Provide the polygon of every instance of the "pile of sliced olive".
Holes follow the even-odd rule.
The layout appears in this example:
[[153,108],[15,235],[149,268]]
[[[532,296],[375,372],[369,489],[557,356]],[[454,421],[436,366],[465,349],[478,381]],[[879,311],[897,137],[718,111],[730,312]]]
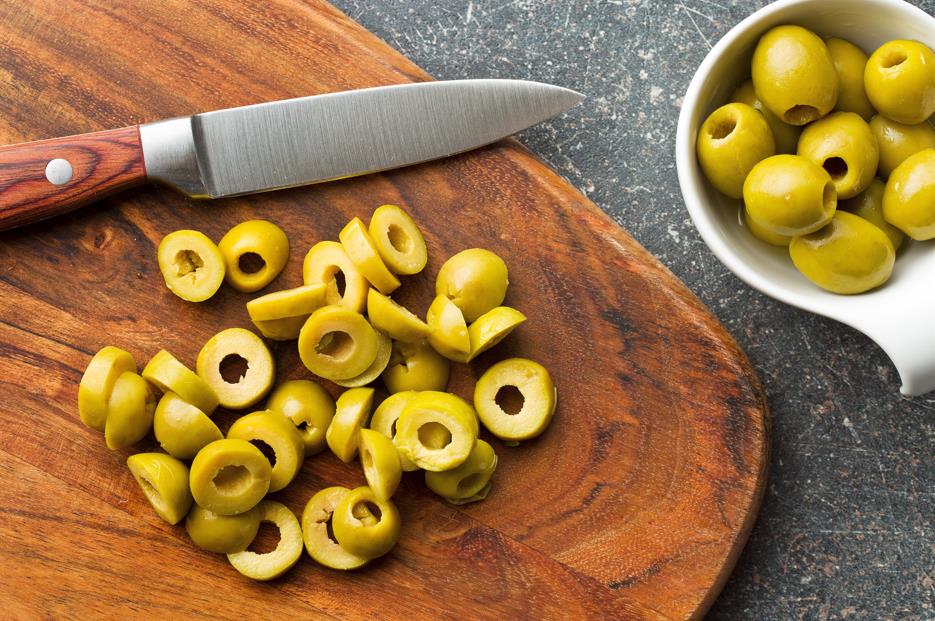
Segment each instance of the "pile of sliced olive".
[[809,281],[839,295],[862,293],[883,285],[893,273],[896,253],[906,236],[917,241],[935,239],[935,130],[930,122],[935,110],[935,52],[919,41],[897,40],[884,43],[869,57],[853,43],[837,38],[824,39],[800,26],[784,25],[771,29],[759,39],[752,60],[752,78],[735,90],[730,102],[714,111],[702,125],[696,141],[697,158],[704,174],[717,191],[741,201],[741,220],[755,237],[774,246],[787,247],[794,265]]
[[[401,520],[392,498],[406,472],[423,470],[426,487],[454,505],[485,499],[498,461],[493,445],[478,437],[482,425],[509,447],[541,434],[550,422],[556,406],[556,389],[544,366],[518,357],[496,363],[479,378],[472,403],[446,391],[451,361],[466,363],[500,342],[527,317],[503,304],[509,283],[507,265],[493,252],[473,247],[446,260],[435,280],[435,298],[423,319],[388,296],[402,285],[401,277],[422,272],[429,258],[422,233],[406,212],[391,204],[375,210],[368,226],[356,217],[339,233],[340,242],[321,241],[306,254],[301,287],[266,294],[245,303],[248,316],[262,336],[275,341],[296,340],[300,360],[311,373],[336,385],[334,392],[307,378],[274,384],[277,363],[262,337],[242,327],[224,329],[207,341],[198,354],[194,372],[166,350],[156,353],[139,375],[133,355],[114,347],[104,347],[90,362],[79,386],[79,416],[86,425],[103,432],[110,449],[126,448],[152,432],[163,451],[130,455],[127,466],[157,514],[173,525],[182,521],[195,546],[227,556],[232,566],[249,578],[266,581],[283,574],[299,560],[303,546],[320,565],[343,570],[356,569],[393,549],[400,535]],[[157,256],[168,287],[185,300],[208,300],[225,279],[238,291],[255,292],[270,283],[288,261],[289,243],[281,229],[263,220],[234,226],[217,247],[202,233],[182,230],[164,237]],[[354,489],[327,486],[309,500],[299,521],[288,507],[266,497],[287,487],[299,475],[305,459],[327,448],[345,464],[359,458],[364,484]],[[224,433],[211,418],[218,406],[227,410],[253,409],[266,397],[266,405],[235,420]],[[254,551],[263,521],[279,530],[279,543],[269,552]],[[374,406],[380,379],[390,395]]]

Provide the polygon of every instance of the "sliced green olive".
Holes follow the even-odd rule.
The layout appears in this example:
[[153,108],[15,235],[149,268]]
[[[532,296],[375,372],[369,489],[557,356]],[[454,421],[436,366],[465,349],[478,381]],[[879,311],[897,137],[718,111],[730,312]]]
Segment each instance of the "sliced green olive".
[[551,421],[557,402],[557,392],[548,371],[541,365],[533,361],[521,358],[513,358],[499,362],[486,371],[475,385],[474,404],[480,420],[489,431],[499,438],[509,441],[527,440],[541,434]]
[[361,462],[367,484],[373,491],[377,498],[384,500],[389,499],[395,492],[400,482],[402,471],[399,453],[391,439],[379,432],[369,429],[361,429],[359,433],[359,446]]
[[158,515],[170,524],[176,524],[184,518],[192,504],[192,496],[189,489],[189,469],[184,463],[168,455],[160,453],[140,453],[130,456],[127,460],[128,467],[149,502]]
[[270,283],[282,270],[288,261],[289,253],[289,241],[282,229],[267,220],[251,220],[236,225],[226,233],[217,246],[225,259],[226,269],[225,279],[235,289],[242,292],[253,292],[261,289]]
[[345,251],[360,273],[376,288],[384,294],[388,294],[400,286],[400,282],[387,267],[383,261],[375,245],[362,221],[355,216],[344,228],[339,234],[339,238]]
[[429,390],[443,391],[448,385],[450,366],[449,360],[439,354],[425,341],[414,343],[405,343],[394,340],[389,364],[381,377],[390,393],[394,393],[412,390],[418,391]]
[[301,522],[305,547],[309,555],[317,562],[327,567],[343,570],[356,569],[366,564],[368,559],[348,552],[329,535],[332,518],[335,509],[351,490],[338,486],[321,489],[308,502],[303,512]]
[[472,360],[480,354],[498,344],[512,332],[514,328],[527,320],[526,316],[511,307],[501,306],[489,311],[480,317],[468,327],[471,349],[467,361]]
[[256,580],[267,581],[280,576],[294,566],[301,556],[303,545],[302,530],[298,520],[289,508],[278,502],[265,500],[258,504],[260,521],[273,524],[279,530],[279,539],[275,549],[266,553],[256,553],[248,549],[228,554],[227,557],[232,566],[243,575]]
[[285,488],[299,472],[305,457],[305,445],[300,433],[293,424],[279,413],[268,410],[251,413],[240,418],[232,424],[227,434],[228,438],[245,440],[255,445],[259,443],[265,444],[272,452],[270,463],[272,468],[269,484],[269,491],[274,492]]
[[204,550],[217,553],[227,554],[244,550],[252,543],[256,536],[260,525],[260,511],[258,505],[248,511],[240,514],[227,516],[215,513],[195,504],[188,513],[185,524],[186,530],[195,545]]
[[224,280],[226,269],[224,258],[215,243],[201,232],[190,230],[180,230],[166,235],[161,241],[157,251],[157,261],[166,285],[175,295],[184,300],[194,302],[200,302],[208,299],[215,294]]
[[396,205],[382,205],[374,211],[369,224],[369,233],[377,250],[389,269],[397,274],[410,275],[420,272],[427,264],[427,249],[421,231],[408,214]]
[[[370,429],[379,432],[391,440],[395,439],[397,421],[403,410],[411,399],[418,395],[417,391],[409,390],[392,394],[384,400],[375,410],[369,425]],[[400,458],[402,471],[408,472],[418,470],[418,466],[397,450]]]
[[[341,547],[353,554],[370,559],[385,555],[394,547],[399,537],[401,526],[398,510],[390,500],[382,500],[368,487],[358,487],[347,494],[337,505],[332,516],[332,524],[335,537]],[[376,523],[367,523],[358,517],[362,513],[377,516]]]
[[467,323],[459,307],[447,297],[443,295],[438,295],[430,306],[427,313],[427,323],[430,329],[428,341],[438,353],[454,361],[466,362],[470,353],[471,346]]
[[335,413],[335,401],[325,389],[315,382],[308,380],[291,380],[281,384],[275,388],[267,403],[267,409],[283,414],[296,426],[305,443],[305,455],[310,456],[326,448],[325,433]]
[[471,497],[460,499],[456,499],[446,498],[445,500],[450,504],[458,506],[480,501],[484,500],[488,496],[492,486],[492,481],[488,481],[486,485],[477,493]]
[[467,459],[476,442],[478,431],[477,417],[473,409],[466,401],[452,394],[426,390],[410,400],[398,419],[394,442],[401,453],[420,468],[433,471],[443,471],[457,467]]
[[342,306],[329,305],[315,311],[309,318],[301,330],[298,341],[298,347],[301,360],[311,372],[321,377],[332,380],[341,380],[353,378],[367,370],[376,358],[378,351],[378,339],[376,333],[368,321],[360,314]]
[[503,303],[508,286],[508,272],[506,264],[498,255],[485,249],[473,248],[459,252],[447,260],[439,271],[436,280],[436,295],[448,296],[462,311],[467,322],[472,322],[485,313]]
[[425,480],[427,487],[437,494],[449,500],[463,500],[474,497],[484,488],[488,485],[497,465],[497,457],[492,446],[479,438],[468,458],[462,464],[455,468],[444,472],[436,472],[426,471]]
[[259,503],[269,489],[272,469],[268,460],[256,446],[242,439],[222,439],[207,445],[195,457],[191,465],[190,484],[193,498],[201,507],[222,515],[234,515],[248,511]]
[[430,332],[429,326],[410,311],[376,290],[372,288],[368,294],[367,314],[373,326],[377,329],[385,332],[394,339],[405,342],[417,342],[427,337]]
[[[331,305],[340,304],[354,311],[361,312],[366,308],[367,293],[370,287],[369,283],[350,259],[341,244],[333,241],[323,241],[314,245],[306,255],[303,265],[303,280],[306,285],[321,284],[326,285],[326,304]],[[338,279],[340,273],[343,284],[343,292]]]
[[108,413],[104,433],[107,447],[114,450],[127,447],[143,439],[152,428],[155,405],[155,396],[148,382],[141,376],[133,372],[126,372],[116,379],[108,404]]
[[345,380],[332,380],[340,386],[348,388],[360,387],[369,384],[379,378],[388,365],[391,356],[392,348],[392,343],[389,337],[381,331],[376,330],[376,334],[378,342],[378,348],[376,357],[373,362],[366,370],[356,377]]
[[326,285],[315,284],[274,292],[247,302],[246,307],[251,320],[264,336],[276,340],[290,340],[297,339],[302,326],[311,313],[325,304]]
[[156,439],[166,452],[179,459],[190,460],[205,446],[214,441],[222,439],[223,435],[217,425],[201,410],[185,401],[173,392],[163,394],[156,407],[153,422],[153,427]]
[[111,346],[105,346],[92,357],[82,377],[78,391],[78,409],[80,419],[86,426],[104,432],[108,403],[113,387],[118,377],[124,373],[137,371],[137,365],[132,355],[124,350]]
[[358,451],[359,431],[366,423],[371,411],[374,393],[374,388],[352,388],[341,394],[337,400],[335,415],[326,431],[326,441],[329,447],[338,458],[347,463],[353,460]]
[[163,392],[174,392],[184,400],[194,405],[208,415],[214,412],[218,404],[218,396],[210,386],[200,377],[176,359],[172,354],[165,350],[160,350],[149,362],[142,371],[142,376]]
[[218,398],[220,405],[232,409],[242,409],[252,406],[261,400],[272,387],[275,373],[275,364],[271,353],[260,337],[246,329],[240,328],[230,328],[220,332],[207,341],[198,354],[196,365],[197,373],[214,391]]

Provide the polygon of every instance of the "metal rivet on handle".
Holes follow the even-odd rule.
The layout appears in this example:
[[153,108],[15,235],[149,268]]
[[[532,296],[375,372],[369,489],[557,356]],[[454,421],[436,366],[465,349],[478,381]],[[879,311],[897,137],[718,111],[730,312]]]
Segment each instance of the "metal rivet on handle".
[[49,161],[45,169],[45,175],[48,181],[56,185],[62,185],[70,181],[73,174],[73,170],[71,164],[65,159],[58,158]]

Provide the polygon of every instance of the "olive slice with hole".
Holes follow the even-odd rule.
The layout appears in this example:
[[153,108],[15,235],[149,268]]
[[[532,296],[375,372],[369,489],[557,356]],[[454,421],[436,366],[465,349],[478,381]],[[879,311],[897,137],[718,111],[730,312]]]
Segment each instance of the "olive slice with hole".
[[352,388],[340,395],[336,402],[336,412],[326,432],[326,440],[329,447],[336,456],[346,463],[352,461],[358,452],[359,430],[366,425],[371,411],[374,393],[374,388]]
[[386,333],[393,339],[405,342],[417,342],[427,337],[430,332],[429,326],[423,321],[407,309],[376,290],[372,288],[368,294],[367,312],[369,320],[375,328]]
[[268,285],[282,270],[288,261],[289,251],[289,241],[283,230],[271,222],[264,220],[251,220],[239,224],[230,229],[219,242],[218,247],[224,258],[226,269],[225,280],[235,289],[242,292],[254,292]]
[[[337,541],[344,549],[353,554],[370,559],[385,555],[394,547],[399,537],[401,526],[400,516],[396,507],[390,500],[380,500],[369,487],[358,487],[347,494],[338,504],[334,511],[332,518],[333,530]],[[361,516],[375,516],[377,521],[361,519]]]
[[348,552],[333,538],[332,516],[336,507],[351,490],[337,485],[320,490],[308,502],[303,512],[301,522],[305,547],[309,555],[321,565],[335,569],[348,570],[359,568],[367,563],[368,559]]
[[300,358],[308,370],[321,377],[332,380],[341,380],[353,378],[367,370],[376,358],[378,351],[378,339],[376,333],[368,321],[361,314],[341,306],[330,305],[317,310],[311,315],[301,330],[298,341],[298,347]]
[[420,230],[409,215],[397,205],[382,205],[375,210],[371,217],[368,229],[371,238],[380,255],[390,270],[396,274],[409,275],[420,273],[427,263],[427,250],[425,241]]
[[303,439],[305,446],[305,455],[309,456],[319,452],[326,447],[325,433],[335,413],[335,401],[321,385],[309,380],[291,380],[281,384],[275,388],[267,403],[267,408],[285,416],[295,425]]
[[142,440],[152,428],[155,406],[155,396],[148,382],[141,376],[133,372],[125,372],[116,380],[108,402],[108,413],[104,433],[107,447],[114,450],[128,447]]
[[359,449],[362,468],[368,485],[379,499],[384,500],[389,499],[395,492],[400,482],[402,471],[399,453],[392,441],[380,432],[369,429],[361,429],[359,433]]
[[149,502],[158,515],[170,524],[176,524],[184,518],[190,509],[193,500],[189,487],[189,469],[183,462],[169,455],[158,453],[140,453],[130,456],[127,460],[128,467]]
[[200,302],[211,298],[217,291],[224,280],[226,269],[224,258],[216,244],[202,233],[192,230],[179,230],[165,236],[161,241],[157,251],[157,261],[166,285],[169,290],[181,299],[192,302]]
[[370,285],[351,260],[340,243],[332,241],[323,241],[313,245],[306,255],[303,264],[303,280],[306,285],[321,284],[326,285],[326,304],[331,305],[339,304],[360,313],[365,309],[367,295]]
[[400,286],[400,282],[387,267],[377,250],[375,245],[362,221],[355,217],[339,232],[339,238],[348,256],[362,275],[377,289],[382,293],[389,294]]
[[207,341],[198,354],[196,365],[197,373],[217,394],[220,405],[232,409],[242,409],[252,406],[261,400],[272,387],[275,373],[275,365],[272,355],[263,340],[254,333],[242,328],[230,328],[220,332]]
[[298,520],[289,508],[279,502],[264,500],[258,505],[260,523],[271,523],[278,531],[278,542],[273,550],[261,553],[255,552],[249,549],[227,555],[228,560],[235,569],[243,575],[256,580],[265,581],[279,577],[295,565],[301,556],[303,545],[302,530]]
[[360,387],[369,384],[379,378],[388,365],[391,356],[392,348],[392,344],[391,339],[381,331],[375,330],[378,342],[378,348],[376,357],[373,362],[366,370],[356,377],[345,380],[332,380],[340,386],[348,388]]
[[269,490],[272,469],[269,462],[260,449],[245,440],[237,439],[222,439],[207,445],[195,457],[191,465],[190,485],[193,498],[201,507],[222,515],[234,515],[248,511],[259,503]]
[[94,355],[86,368],[79,385],[78,394],[78,405],[79,417],[83,424],[93,429],[103,432],[105,428],[108,404],[114,385],[120,375],[127,372],[137,372],[136,362],[131,354],[119,348],[111,346],[105,346]]
[[531,360],[520,358],[511,358],[495,364],[482,375],[475,386],[474,403],[478,417],[487,429],[498,438],[508,441],[526,440],[541,434],[549,424],[556,408],[557,392],[548,371],[541,365]]
[[478,495],[484,487],[488,485],[497,465],[497,457],[492,446],[483,440],[478,439],[468,458],[460,465],[453,469],[441,472],[426,471],[425,480],[427,487],[443,498],[456,501],[469,499]]
[[214,412],[218,404],[218,397],[212,388],[200,377],[176,359],[172,354],[165,350],[161,350],[147,363],[142,372],[143,377],[163,392],[174,392],[187,402],[194,405],[208,415]]
[[394,443],[402,454],[419,467],[426,470],[441,471],[457,467],[467,459],[476,441],[478,433],[478,421],[474,410],[467,402],[453,394],[433,391],[426,391],[419,394],[407,403],[398,420]]
[[195,504],[188,513],[185,523],[186,530],[195,545],[204,550],[216,553],[227,554],[244,550],[255,540],[260,524],[260,513],[258,505],[248,511],[240,514],[227,516],[215,513]]
[[240,418],[233,423],[228,431],[227,438],[246,440],[261,449],[270,461],[271,471],[269,491],[274,492],[285,488],[298,474],[305,457],[305,445],[300,433],[293,424],[279,413],[268,410],[251,413]]
[[154,434],[161,447],[169,454],[179,459],[190,460],[205,446],[214,441],[222,439],[223,435],[217,425],[203,412],[174,393],[168,392],[163,395],[156,406],[153,423]]

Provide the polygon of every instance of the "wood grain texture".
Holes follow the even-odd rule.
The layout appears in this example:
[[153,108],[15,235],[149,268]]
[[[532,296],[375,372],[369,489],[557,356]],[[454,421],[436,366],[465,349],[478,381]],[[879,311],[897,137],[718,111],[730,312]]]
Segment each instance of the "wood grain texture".
[[[138,188],[71,215],[0,234],[0,474],[12,484],[0,492],[0,539],[17,544],[0,546],[0,608],[16,617],[150,617],[173,608],[182,616],[212,618],[298,606],[296,616],[353,619],[369,614],[377,618],[683,619],[700,617],[716,596],[749,533],[762,494],[768,450],[768,416],[760,386],[744,355],[709,312],[679,281],[577,191],[513,140],[464,155],[402,170],[324,185],[203,203],[157,188]],[[154,258],[160,237],[178,228],[196,228],[217,240],[233,225],[249,218],[266,218],[284,227],[294,248],[287,268],[268,290],[300,285],[303,251],[321,239],[333,239],[351,216],[367,217],[381,203],[404,204],[423,227],[431,258],[425,273],[406,279],[397,298],[421,314],[428,308],[435,274],[447,256],[469,246],[487,247],[504,257],[512,273],[507,303],[522,310],[530,320],[502,344],[470,365],[456,365],[450,389],[469,398],[475,379],[494,361],[513,354],[535,358],[551,370],[560,395],[555,421],[543,437],[513,449],[494,442],[500,461],[492,493],[485,502],[454,509],[432,497],[417,474],[406,476],[397,499],[405,523],[400,544],[388,557],[359,572],[345,575],[318,567],[306,558],[282,580],[265,585],[250,584],[218,557],[193,550],[181,528],[164,525],[141,497],[123,463],[130,452],[108,452],[101,436],[79,424],[74,403],[81,373],[94,351],[109,343],[129,349],[141,364],[164,346],[191,366],[202,343],[223,327],[251,327],[243,305],[249,297],[225,286],[208,304],[185,304],[165,288]],[[0,128],[0,142],[21,142],[274,99],[424,79],[430,77],[323,1],[283,0],[259,3],[167,0],[161,3],[0,0]],[[328,484],[360,485],[359,467],[325,455],[309,460],[294,485],[275,495],[298,513],[314,491]],[[307,376],[292,343],[274,343],[280,380]],[[153,567],[167,576],[159,585],[136,567]],[[225,429],[236,414],[221,411],[216,417]]]
[[[0,231],[65,213],[71,210],[119,191],[145,182],[145,175],[139,128],[134,126],[0,147]],[[54,184],[46,176],[46,165],[56,159],[65,160],[71,167],[71,177],[64,183]]]

